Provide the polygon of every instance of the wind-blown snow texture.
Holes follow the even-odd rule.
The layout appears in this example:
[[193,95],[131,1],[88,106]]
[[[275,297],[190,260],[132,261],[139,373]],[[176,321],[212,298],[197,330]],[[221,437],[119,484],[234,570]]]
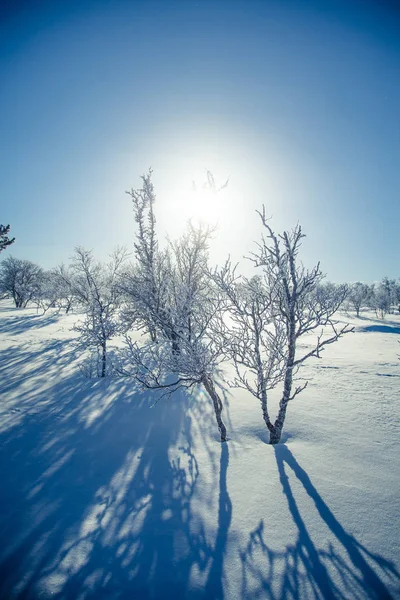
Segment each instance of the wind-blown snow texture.
[[391,317],[382,322],[371,318],[355,319],[356,331],[329,348],[306,368],[313,381],[289,407],[283,443],[274,448],[266,444],[267,434],[257,402],[243,391],[227,391],[229,442],[220,444],[210,401],[202,395],[188,399],[177,396],[151,407],[152,397],[137,393],[129,380],[89,380],[82,377],[71,341],[75,316],[36,315],[34,309],[16,310],[6,302],[0,303],[0,372],[1,376],[0,437],[1,458],[0,469],[0,599],[78,599],[223,598],[312,599],[316,598],[379,599],[399,597],[400,550],[399,545],[399,443],[400,349],[400,317]]

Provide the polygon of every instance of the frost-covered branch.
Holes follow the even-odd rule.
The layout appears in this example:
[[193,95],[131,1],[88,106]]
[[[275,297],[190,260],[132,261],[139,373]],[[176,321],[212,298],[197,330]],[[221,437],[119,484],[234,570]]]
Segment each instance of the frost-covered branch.
[[[273,231],[264,206],[258,213],[264,228],[264,233],[254,252],[247,257],[260,272],[251,279],[239,277],[228,259],[223,268],[213,274],[213,278],[226,297],[226,306],[229,316],[229,331],[225,332],[226,343],[230,350],[236,374],[233,384],[247,390],[260,401],[264,420],[270,433],[270,443],[276,443],[280,441],[288,403],[304,390],[308,384],[297,385],[293,391],[294,379],[303,363],[311,357],[319,357],[322,350],[353,329],[348,326],[338,327],[339,322],[333,317],[348,293],[347,286],[321,285],[323,277],[319,263],[310,270],[305,269],[298,257],[304,235],[300,225],[296,225],[292,230],[277,234]],[[281,384],[283,388],[277,417],[272,420],[268,406],[268,392]],[[318,336],[311,349],[302,355],[298,353],[297,346],[298,338],[314,333]],[[324,335],[322,328],[329,333]]]
[[[57,275],[72,296],[75,303],[79,305],[84,314],[83,320],[79,321],[73,329],[79,333],[78,344],[83,351],[89,350],[95,358],[95,371],[98,376],[105,377],[108,367],[108,342],[120,332],[119,311],[122,300],[119,284],[119,275],[127,256],[127,251],[123,248],[117,248],[112,254],[108,263],[103,264],[95,260],[91,251],[78,247],[75,251],[71,264],[68,269],[63,266],[59,268]],[[94,373],[91,365],[90,374]]]
[[142,177],[143,188],[129,192],[132,199],[136,224],[135,259],[130,271],[123,276],[120,283],[126,301],[125,314],[130,325],[148,332],[151,336],[140,345],[131,341],[127,332],[126,338],[125,363],[120,373],[132,375],[143,389],[156,389],[166,393],[171,393],[181,387],[190,388],[196,385],[203,386],[212,400],[222,441],[226,440],[226,429],[221,417],[222,403],[217,392],[214,379],[218,371],[218,366],[226,356],[223,340],[218,333],[221,327],[224,305],[220,292],[209,277],[208,258],[209,243],[214,231],[206,227],[195,227],[189,223],[186,231],[180,239],[168,242],[166,249],[161,251],[156,240],[154,209],[155,196],[150,173]]
[[[270,443],[278,443],[281,436],[289,401],[305,389],[306,384],[296,387],[292,394],[294,378],[299,368],[308,358],[320,356],[320,352],[327,346],[354,329],[346,325],[338,329],[338,321],[332,318],[343,302],[348,292],[347,286],[321,286],[323,277],[319,264],[307,271],[297,257],[304,235],[300,225],[296,225],[293,229],[278,235],[271,229],[264,205],[258,213],[266,232],[258,249],[252,256],[253,263],[262,269],[267,288],[275,290],[273,314],[285,332],[285,347],[283,364],[283,389],[277,417],[272,425],[267,425],[270,431]],[[297,344],[299,338],[314,331],[320,332],[321,328],[329,329],[330,333],[325,339],[321,332],[311,350],[298,357]]]
[[228,260],[223,267],[212,274],[213,279],[225,296],[226,319],[230,325],[220,330],[233,362],[236,374],[230,385],[246,389],[261,402],[263,417],[268,427],[272,425],[268,410],[267,397],[268,390],[273,389],[282,378],[285,353],[284,343],[285,339],[284,330],[280,322],[276,317],[274,299],[276,295],[276,288],[268,287],[262,277],[256,276],[250,279],[238,276],[235,269]]

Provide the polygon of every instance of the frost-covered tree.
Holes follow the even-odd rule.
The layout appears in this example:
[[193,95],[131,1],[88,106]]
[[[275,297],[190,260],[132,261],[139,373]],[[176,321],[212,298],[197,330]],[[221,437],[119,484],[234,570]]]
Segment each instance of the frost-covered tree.
[[215,194],[221,191],[227,187],[229,183],[229,178],[222,184],[217,184],[217,183],[213,174],[210,170],[206,169],[206,180],[199,185],[194,180],[192,183],[192,188],[195,193],[198,189],[205,190],[211,192]]
[[159,390],[164,394],[170,394],[181,388],[191,389],[196,386],[202,386],[212,401],[222,442],[226,440],[226,428],[222,418],[223,403],[217,390],[216,379],[221,361],[226,357],[223,341],[217,334],[222,321],[223,301],[220,292],[210,279],[208,271],[208,248],[212,230],[205,228],[196,228],[190,225],[186,233],[177,242],[170,242],[167,249],[161,252],[156,246],[151,265],[156,265],[156,277],[148,259],[149,252],[137,252],[136,259],[144,263],[136,268],[142,276],[132,280],[132,306],[139,316],[140,321],[150,333],[150,339],[139,345],[127,336],[126,366],[120,371],[126,375],[133,375],[142,388]]
[[70,284],[73,279],[73,274],[70,269],[71,268],[62,264],[51,271],[52,284],[54,297],[56,298],[56,305],[58,309],[65,311],[65,314],[69,314],[73,307],[75,300],[73,289]]
[[373,285],[370,300],[371,308],[375,311],[377,318],[384,319],[386,315],[391,312],[391,306],[396,303],[396,293],[395,288],[396,282],[385,277],[378,285]]
[[[270,432],[270,443],[274,444],[280,441],[286,415],[288,404],[307,386],[307,382],[293,388],[295,377],[303,363],[311,357],[319,357],[326,345],[336,342],[339,338],[354,329],[346,325],[340,327],[338,321],[332,318],[342,304],[348,292],[347,286],[332,286],[328,288],[321,285],[323,275],[318,264],[309,271],[304,268],[298,257],[301,241],[305,237],[299,225],[278,235],[271,229],[264,207],[259,214],[266,232],[256,252],[252,253],[251,259],[257,267],[261,267],[269,289],[275,291],[273,315],[284,325],[286,336],[284,366],[283,387],[278,414],[274,422],[265,414],[264,419]],[[299,339],[306,336],[312,347],[300,353],[298,347]]]
[[[83,320],[77,323],[73,329],[79,333],[78,343],[80,347],[91,352],[91,363],[90,373],[102,377],[106,377],[108,365],[107,357],[109,340],[113,338],[119,331],[118,313],[122,302],[118,279],[120,272],[127,255],[125,249],[118,249],[113,253],[109,262],[105,264],[95,260],[91,251],[77,247],[69,269],[61,268],[58,273],[63,279],[75,301],[83,311],[84,316]],[[94,370],[92,363],[94,358]]]
[[36,305],[38,309],[42,309],[44,315],[49,309],[55,308],[59,308],[58,303],[58,293],[56,283],[55,275],[53,271],[43,271],[40,286],[33,300]]
[[[136,225],[134,248],[134,262],[121,279],[121,285],[125,298],[123,317],[128,327],[134,324],[135,328],[148,331],[153,341],[157,341],[157,332],[161,327],[164,336],[173,341],[174,351],[178,351],[174,320],[169,303],[171,298],[169,275],[174,268],[180,271],[180,276],[186,270],[191,285],[203,265],[200,260],[203,242],[200,237],[210,237],[212,230],[196,229],[189,225],[186,240],[190,242],[186,249],[185,244],[185,239],[181,239],[179,252],[174,242],[169,242],[169,249],[161,250],[157,239],[155,209],[156,197],[152,180],[152,170],[141,177],[143,187],[126,192],[131,197]],[[206,170],[207,180],[202,187],[216,193],[228,185],[228,180],[221,187],[217,185],[211,172]],[[171,255],[175,261],[175,265],[171,266]],[[188,248],[193,255],[188,256]],[[200,238],[194,242],[196,235]]]
[[3,226],[5,225],[0,224],[0,253],[15,241],[15,237],[10,239],[8,235],[10,231],[10,225]]
[[389,313],[394,313],[395,309],[400,301],[400,286],[399,282],[394,279],[389,279],[388,277],[384,277],[380,285],[384,289],[388,299],[389,303]]
[[41,267],[28,260],[16,258],[12,256],[9,256],[0,263],[0,292],[12,298],[17,308],[24,308],[33,300],[39,296],[43,279],[43,271]]
[[[332,317],[341,305],[347,293],[347,286],[321,285],[323,277],[318,263],[312,270],[305,270],[298,258],[301,241],[304,236],[300,226],[278,235],[271,229],[264,207],[259,214],[266,233],[250,258],[256,267],[261,269],[261,277],[237,285],[230,267],[219,273],[219,284],[229,297],[229,309],[233,325],[233,340],[228,340],[237,374],[235,384],[249,390],[261,403],[263,417],[270,434],[270,443],[275,444],[280,441],[289,403],[306,387],[307,382],[295,386],[295,378],[304,362],[311,357],[319,357],[325,346],[334,342],[352,329],[347,325],[340,327],[338,321]],[[268,390],[282,383],[282,393],[276,418],[271,418],[268,403]],[[306,338],[310,348],[300,352],[298,344],[300,338]]]
[[366,307],[371,310],[375,310],[375,290],[376,286],[375,283],[371,283],[373,284],[367,284],[368,288],[368,295],[366,301]]
[[125,304],[123,316],[127,327],[134,325],[138,329],[144,329],[148,331],[152,340],[156,342],[157,330],[156,324],[152,321],[163,309],[165,290],[163,278],[167,269],[168,256],[159,250],[155,227],[156,222],[154,208],[156,198],[152,181],[152,173],[150,169],[148,174],[142,176],[142,187],[138,189],[132,189],[126,192],[131,197],[136,227],[134,247],[134,254],[135,262],[130,268],[125,270],[120,283],[125,299]]
[[41,308],[44,315],[49,309],[64,310],[67,315],[72,308],[74,301],[74,296],[73,289],[70,285],[73,279],[73,275],[68,268],[62,265],[54,269],[43,272],[43,276],[39,290],[34,300],[38,308]]
[[220,327],[219,335],[223,337],[225,346],[233,363],[235,371],[234,379],[228,383],[233,387],[239,387],[247,390],[260,401],[264,420],[268,426],[270,422],[267,399],[269,390],[274,389],[283,378],[285,361],[286,345],[286,332],[283,321],[279,319],[275,306],[277,288],[271,288],[263,276],[257,275],[249,279],[236,275],[236,268],[228,260],[223,267],[212,274],[213,279],[224,295],[226,312],[224,321],[225,327]]
[[356,311],[356,316],[359,317],[361,308],[367,305],[368,300],[370,295],[370,289],[368,285],[360,282],[352,283],[349,290],[348,300],[353,309]]

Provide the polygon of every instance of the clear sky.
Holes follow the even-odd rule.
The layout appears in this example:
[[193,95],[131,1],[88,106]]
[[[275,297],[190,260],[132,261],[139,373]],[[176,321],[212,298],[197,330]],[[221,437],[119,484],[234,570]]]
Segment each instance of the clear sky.
[[[140,185],[139,175],[152,166],[156,188],[159,236],[178,234],[189,214],[219,222],[219,233],[213,248],[213,258],[220,263],[230,251],[235,261],[248,251],[261,232],[255,211],[264,202],[278,229],[289,228],[299,220],[305,233],[303,260],[309,267],[320,259],[323,270],[332,281],[371,281],[400,275],[400,2],[363,0],[279,1],[138,1],[132,0],[47,2],[2,0],[0,14],[0,223],[10,223],[17,241],[6,253],[37,262],[47,269],[69,258],[74,246],[83,244],[103,259],[116,243],[132,246],[134,222],[127,189]],[[229,187],[211,200],[192,190],[191,182],[204,180],[208,168],[221,183],[230,175]]]

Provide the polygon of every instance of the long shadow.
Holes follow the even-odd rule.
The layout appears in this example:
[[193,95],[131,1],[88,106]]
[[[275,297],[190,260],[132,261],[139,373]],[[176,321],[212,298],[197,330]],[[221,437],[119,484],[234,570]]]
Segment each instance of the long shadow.
[[[39,381],[48,382],[49,378],[58,379],[60,370],[62,370],[77,358],[78,354],[77,350],[69,344],[61,340],[54,340],[45,344],[41,343],[33,348],[28,348],[22,349],[18,346],[10,346],[0,350],[0,371],[1,393],[5,398],[5,394],[21,387],[22,382],[35,378],[36,387]],[[31,407],[30,396],[28,388],[25,392],[20,394],[18,403],[20,409],[26,405]]]
[[[398,321],[389,318],[399,314],[400,314],[400,313],[395,312],[397,313],[387,313],[387,314],[384,319],[384,323],[387,325],[391,325],[396,326],[398,325]],[[376,316],[370,317],[372,316],[367,316],[360,314],[361,315],[357,318],[360,320],[368,322],[375,322],[382,323],[382,319],[381,319]],[[353,312],[353,316],[355,316],[354,314]]]
[[[389,591],[379,576],[377,570],[381,569],[386,574],[392,576],[399,582],[400,576],[393,564],[376,554],[371,553],[355,539],[352,535],[348,534],[321,497],[305,471],[298,463],[286,445],[275,449],[278,467],[281,477],[282,485],[287,496],[289,506],[296,522],[295,513],[295,502],[287,477],[285,483],[285,475],[284,462],[290,467],[301,482],[307,493],[313,501],[320,516],[346,551],[353,565],[359,571],[358,583],[370,596],[378,599],[391,598]],[[364,555],[371,559],[377,569],[373,569],[366,560]]]
[[229,450],[227,442],[221,445],[220,469],[219,490],[218,527],[215,544],[213,551],[213,561],[209,573],[205,589],[205,598],[219,600],[224,598],[223,584],[224,570],[224,557],[226,550],[229,530],[232,517],[232,503],[228,492],[227,483],[227,473],[229,462]]
[[7,314],[7,318],[0,320],[0,333],[5,334],[17,335],[25,333],[29,330],[34,329],[43,328],[55,323],[60,319],[60,315],[57,313],[50,313],[52,314],[42,315],[22,314],[11,317]]
[[400,334],[400,328],[397,324],[395,325],[391,325],[385,324],[387,325],[371,325],[365,326],[360,328],[359,331],[364,332],[374,332],[383,333]]
[[[214,429],[210,403],[197,402],[195,411],[188,410],[192,401],[183,395],[160,402],[152,409],[153,397],[137,392],[129,382],[85,379],[69,365],[76,358],[64,341],[54,341],[33,350],[14,347],[0,353],[0,378],[3,392],[8,392],[13,399],[4,409],[0,434],[0,479],[3,487],[0,496],[0,599],[76,599],[149,599],[166,597],[185,598],[223,597],[223,561],[231,515],[231,507],[226,485],[228,450],[226,443],[221,446],[219,512],[215,544],[210,543],[201,515],[192,509],[192,500],[201,474],[193,451],[192,416],[201,424],[202,419]],[[193,587],[193,574],[196,570],[207,579],[207,596],[204,588]]]
[[[297,531],[296,542],[287,546],[285,551],[279,552],[271,549],[265,541],[264,524],[263,519],[251,534],[246,550],[241,554],[242,566],[242,598],[247,596],[251,587],[252,598],[261,597],[273,600],[282,598],[295,600],[314,599],[371,599],[382,600],[394,598],[382,578],[389,580],[394,589],[400,583],[400,575],[393,564],[377,554],[372,553],[347,532],[321,497],[307,474],[298,463],[288,448],[282,444],[274,448],[283,492]],[[303,486],[308,496],[312,499],[320,517],[329,528],[338,542],[340,546],[329,544],[328,549],[317,548],[310,535],[291,488],[288,475],[286,471],[287,467],[291,469]],[[261,558],[255,559],[257,553]]]

